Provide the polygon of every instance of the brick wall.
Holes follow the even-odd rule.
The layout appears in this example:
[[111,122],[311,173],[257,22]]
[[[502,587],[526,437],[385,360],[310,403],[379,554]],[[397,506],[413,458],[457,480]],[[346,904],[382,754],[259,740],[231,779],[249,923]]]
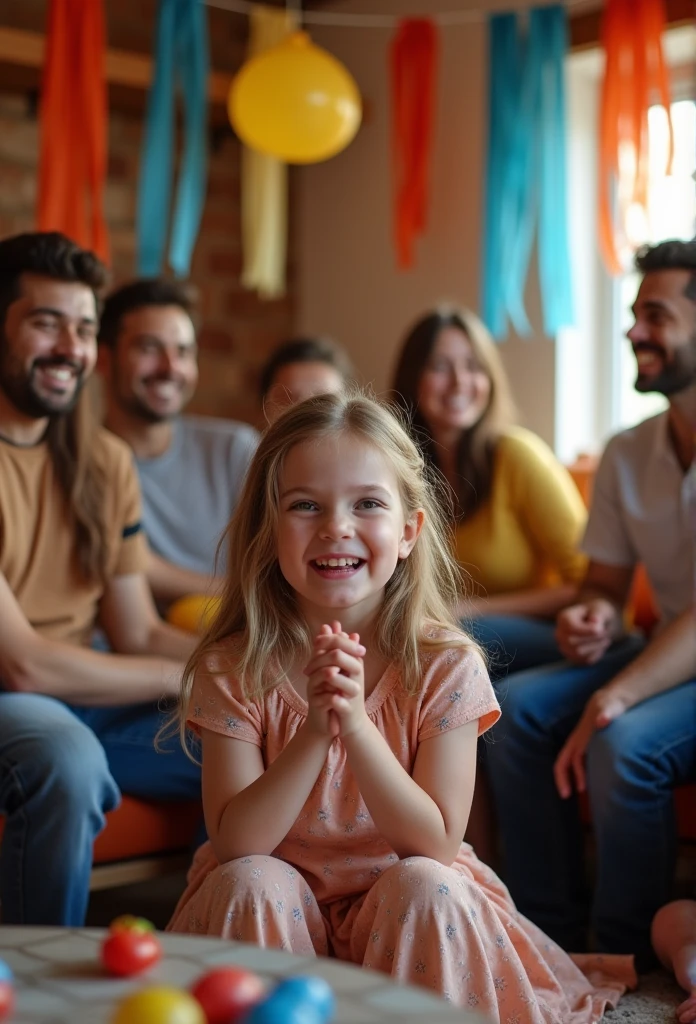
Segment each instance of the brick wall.
[[[260,422],[255,393],[259,367],[274,345],[291,334],[293,310],[292,280],[284,300],[265,302],[241,288],[240,194],[239,181],[240,146],[230,131],[216,131],[212,138],[207,199],[199,238],[195,249],[191,278],[200,291],[200,385],[190,411]],[[0,236],[34,228],[38,151],[38,126],[31,95],[0,92]],[[115,283],[131,278],[135,271],[135,236],[134,223],[142,117],[112,110],[110,118],[109,170],[105,204],[111,239]],[[106,0],[110,45],[147,52],[151,37],[155,0]],[[234,70],[243,50],[243,18],[232,21],[230,13],[211,9],[211,46],[214,66]],[[0,23],[42,31],[45,5],[42,0],[8,0],[15,7],[3,10]]]

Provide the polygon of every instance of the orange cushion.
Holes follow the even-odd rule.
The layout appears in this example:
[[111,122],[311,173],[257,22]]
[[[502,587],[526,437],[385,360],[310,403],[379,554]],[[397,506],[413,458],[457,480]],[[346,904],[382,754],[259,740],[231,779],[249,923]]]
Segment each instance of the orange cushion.
[[[202,819],[202,808],[199,802],[173,803],[150,802],[124,796],[119,807],[106,815],[106,827],[96,839],[94,849],[94,862],[98,864],[184,849],[192,845],[197,828]],[[4,830],[4,817],[0,815],[0,841]]]
[[[648,635],[657,623],[658,617],[656,607],[644,567],[639,564],[634,575],[629,603],[633,623]],[[569,472],[573,479],[587,507],[591,502],[594,479],[599,460],[596,456],[581,455],[573,465],[568,467]]]
[[644,566],[639,564],[634,575],[629,603],[632,613],[633,623],[648,635],[656,625],[658,620],[658,614],[653,596]]
[[575,483],[586,506],[589,508],[591,501],[594,478],[599,462],[598,456],[580,455],[574,464],[568,467],[568,470]]
[[187,848],[192,845],[196,830],[202,820],[202,807],[200,802],[179,803],[146,801],[123,795],[121,806],[107,814],[107,825],[96,839],[94,847],[94,860],[96,864]]

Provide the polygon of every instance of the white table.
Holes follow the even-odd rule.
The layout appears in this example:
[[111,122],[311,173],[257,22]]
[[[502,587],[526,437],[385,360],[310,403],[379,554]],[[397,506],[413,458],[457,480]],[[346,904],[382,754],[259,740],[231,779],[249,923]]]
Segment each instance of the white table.
[[115,1007],[125,995],[151,984],[188,988],[194,979],[211,967],[230,963],[252,970],[270,983],[293,974],[318,974],[330,983],[338,1000],[335,1024],[422,1024],[484,1024],[483,1020],[439,999],[425,990],[393,984],[387,976],[326,958],[306,958],[244,944],[204,937],[158,933],[164,952],[162,960],[141,978],[115,979],[106,975],[100,963],[99,949],[106,930],[1,926],[0,931],[0,957],[7,962],[15,974],[17,1005],[12,1024],[109,1024]]

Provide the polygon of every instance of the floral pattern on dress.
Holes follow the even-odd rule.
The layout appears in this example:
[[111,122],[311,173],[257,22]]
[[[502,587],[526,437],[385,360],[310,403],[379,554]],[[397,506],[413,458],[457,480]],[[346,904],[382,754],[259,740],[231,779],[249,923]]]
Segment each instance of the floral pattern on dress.
[[[208,843],[198,851],[169,929],[216,935],[291,951],[299,956],[328,955],[383,971],[397,979],[431,988],[456,1004],[475,1009],[499,1024],[590,1024],[615,1002],[631,977],[628,965],[607,959],[603,981],[596,972],[591,984],[566,954],[516,911],[504,886],[465,843],[451,867],[419,856],[400,860],[377,831],[348,764],[342,742],[335,739],[303,809],[272,856],[248,856],[219,866]],[[411,771],[420,742],[477,719],[481,733],[496,721],[500,711],[477,648],[455,645],[423,651],[423,686],[416,696],[405,693],[397,669],[390,666],[366,700],[366,710],[405,770]],[[282,684],[258,701],[246,701],[232,675],[219,670],[220,661],[195,675],[188,722],[199,732],[202,727],[261,747],[266,765],[273,762],[306,719],[306,704],[292,688]],[[447,635],[435,629],[427,637],[441,644]],[[620,978],[608,979],[612,969]]]

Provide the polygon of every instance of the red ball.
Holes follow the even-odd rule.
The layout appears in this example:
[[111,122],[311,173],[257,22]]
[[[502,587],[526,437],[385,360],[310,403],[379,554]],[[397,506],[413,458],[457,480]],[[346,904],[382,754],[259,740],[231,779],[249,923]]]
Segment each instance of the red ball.
[[161,944],[154,933],[128,929],[120,929],[109,933],[101,948],[101,959],[108,973],[118,976],[129,976],[141,973],[159,961],[162,955]]
[[0,982],[0,1022],[11,1015],[14,1009],[15,1002],[15,998],[13,986],[7,982]]
[[191,989],[192,994],[201,1005],[206,1015],[208,1024],[233,1024],[242,1017],[247,1010],[264,997],[265,992],[263,983],[257,975],[243,969],[229,966],[212,969],[200,977]]

